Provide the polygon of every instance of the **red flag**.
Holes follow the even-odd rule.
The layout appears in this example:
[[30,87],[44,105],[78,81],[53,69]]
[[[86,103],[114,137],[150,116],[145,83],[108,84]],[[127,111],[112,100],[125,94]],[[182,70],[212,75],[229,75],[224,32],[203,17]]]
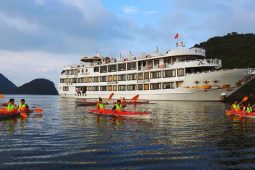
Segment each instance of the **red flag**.
[[179,38],[179,34],[177,33],[176,32],[175,39]]

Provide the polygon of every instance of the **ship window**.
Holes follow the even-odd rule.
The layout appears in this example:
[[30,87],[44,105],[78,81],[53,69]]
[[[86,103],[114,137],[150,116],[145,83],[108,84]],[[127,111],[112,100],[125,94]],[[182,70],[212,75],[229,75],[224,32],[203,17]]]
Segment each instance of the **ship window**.
[[151,90],[153,90],[161,89],[161,83],[152,83],[150,84]]
[[172,82],[167,82],[163,83],[163,89],[174,89],[174,83]]
[[145,72],[144,75],[144,79],[149,79],[149,72]]
[[132,91],[136,90],[136,87],[138,86],[134,85],[127,85],[127,89],[128,91]]
[[[99,67],[94,67],[94,72],[99,72]],[[82,72],[83,72],[83,71],[82,70]]]
[[128,74],[127,76],[127,80],[136,80],[136,74]]
[[108,91],[112,91],[112,85],[109,85],[108,87]]
[[113,81],[117,81],[117,75],[113,75]]
[[108,82],[111,82],[112,80],[112,75],[109,75],[108,78]]
[[117,85],[113,85],[113,91],[117,91]]
[[107,66],[100,66],[100,73],[106,73],[107,71]]
[[92,77],[89,77],[89,83],[93,82],[93,81]]
[[143,84],[138,84],[138,90],[143,90]]
[[77,79],[75,78],[73,78],[72,81],[72,83],[77,83]]
[[99,82],[99,77],[94,77],[94,82]]
[[176,86],[177,88],[181,86],[183,83],[183,81],[176,81]]
[[118,91],[126,91],[126,85],[119,85],[118,87]]
[[174,70],[167,70],[165,71],[164,72],[164,77],[175,77],[176,75],[176,71]]
[[87,89],[87,91],[92,91],[92,86],[88,86]]
[[126,81],[126,75],[124,74],[122,75],[118,75],[118,81]]
[[94,91],[99,91],[99,87],[97,86],[93,86],[92,89]]
[[124,64],[118,64],[118,71],[126,71],[126,63],[122,63]]
[[67,86],[63,86],[63,91],[69,91],[69,87]]
[[109,65],[108,68],[108,72],[116,72],[117,65]]
[[151,72],[151,79],[157,78],[161,78],[161,72],[159,71],[155,72]]
[[106,82],[107,81],[107,77],[105,76],[101,76],[100,78],[100,82]]
[[127,70],[136,70],[136,62],[130,62],[132,63],[127,63]]
[[138,80],[143,80],[143,73],[138,73]]
[[158,68],[159,64],[159,60],[157,59],[158,60],[154,60],[154,67],[157,68]]
[[77,81],[79,83],[83,83],[82,80],[83,82],[83,78],[78,78]]
[[60,83],[64,83],[64,79],[60,79]]
[[149,84],[144,84],[144,90],[149,90]]
[[107,91],[107,86],[100,86],[100,91]]
[[88,83],[89,82],[89,78],[87,77],[85,77],[85,83]]
[[179,77],[184,76],[184,69],[183,68],[181,69],[177,69],[177,76]]

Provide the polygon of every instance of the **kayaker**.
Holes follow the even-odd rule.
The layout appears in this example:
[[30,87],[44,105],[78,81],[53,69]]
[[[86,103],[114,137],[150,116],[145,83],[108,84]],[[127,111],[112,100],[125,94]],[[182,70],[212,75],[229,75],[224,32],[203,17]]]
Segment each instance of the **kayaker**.
[[240,107],[237,101],[235,101],[234,104],[233,103],[231,108],[233,111],[237,111],[241,108]]
[[29,110],[29,106],[25,103],[25,99],[21,99],[19,106],[18,104],[18,110],[21,112],[25,112],[26,114]]
[[122,107],[126,107],[126,104],[125,97],[123,97],[121,102],[122,106]]
[[246,112],[248,113],[252,113],[252,108],[250,103],[249,102],[246,108]]
[[102,98],[99,98],[98,102],[96,106],[97,109],[100,110],[104,110],[105,106],[106,105],[102,102]]
[[17,109],[16,110],[16,105],[13,103],[15,102],[14,99],[10,99],[7,106],[7,111],[11,113],[16,111]]
[[117,100],[117,102],[112,109],[112,110],[121,111],[123,110],[123,107],[121,103],[121,100]]

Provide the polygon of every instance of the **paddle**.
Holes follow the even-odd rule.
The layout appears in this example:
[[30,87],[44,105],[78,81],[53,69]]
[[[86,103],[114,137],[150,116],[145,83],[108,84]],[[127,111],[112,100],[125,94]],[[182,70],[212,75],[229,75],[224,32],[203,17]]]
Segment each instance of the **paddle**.
[[21,112],[20,115],[22,118],[27,118],[28,117],[27,113],[25,113]]
[[[37,112],[35,113],[39,113],[43,112],[43,109],[42,108],[35,108],[30,111],[32,111]],[[20,112],[20,116],[23,118],[27,118],[28,116],[28,114],[24,112]],[[31,113],[32,112],[30,112],[30,113]]]
[[136,102],[139,97],[139,95],[137,95],[133,97],[129,102],[130,103],[136,103]]
[[242,104],[240,103],[244,102],[248,100],[248,97],[246,95],[239,104]]
[[44,111],[42,108],[34,108],[33,111],[37,113],[40,113]]
[[1,92],[0,94],[0,98],[3,99],[4,99],[4,96]]
[[105,98],[105,103],[107,103],[110,99],[111,101],[112,96],[113,98],[114,93],[111,93],[109,97],[106,99]]

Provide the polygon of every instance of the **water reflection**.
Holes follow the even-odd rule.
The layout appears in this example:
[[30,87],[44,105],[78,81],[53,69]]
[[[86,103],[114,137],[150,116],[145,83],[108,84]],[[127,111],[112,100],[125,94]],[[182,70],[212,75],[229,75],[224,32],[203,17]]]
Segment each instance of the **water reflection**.
[[[77,107],[74,99],[63,99],[52,96],[26,96],[28,104],[32,107],[40,107],[44,109],[43,114],[32,113],[28,119],[13,119],[6,121],[0,121],[0,133],[1,137],[0,154],[0,168],[21,169],[29,168],[44,169],[49,168],[68,169],[66,168],[85,169],[132,169],[136,168],[147,169],[229,169],[233,168],[246,169],[250,169],[254,168],[255,120],[249,119],[242,119],[232,116],[225,116],[225,110],[228,106],[223,103],[217,102],[154,102],[154,104],[130,105],[125,109],[130,110],[148,111],[152,113],[150,119],[139,119],[92,114],[87,112],[87,110],[94,107]],[[11,96],[18,100],[20,96]],[[111,108],[111,105],[106,106]]]

